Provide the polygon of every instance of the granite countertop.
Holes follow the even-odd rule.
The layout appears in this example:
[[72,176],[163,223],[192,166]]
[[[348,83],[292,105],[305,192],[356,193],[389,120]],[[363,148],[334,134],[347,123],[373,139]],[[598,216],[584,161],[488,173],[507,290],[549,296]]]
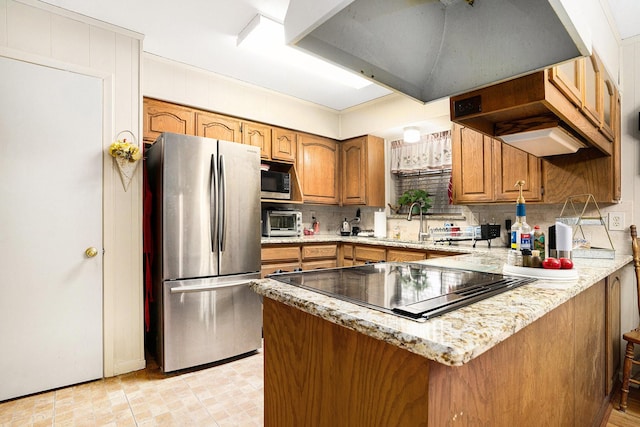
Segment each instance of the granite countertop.
[[[421,323],[364,307],[270,279],[254,280],[251,285],[252,289],[263,296],[278,301],[329,321],[400,347],[445,365],[458,366],[468,362],[509,337],[568,300],[629,263],[633,258],[629,255],[616,255],[615,259],[573,259],[579,275],[578,280],[564,281],[542,279]],[[419,261],[426,264],[481,271],[502,272],[507,248],[463,248],[471,253],[448,257]],[[368,238],[334,236],[333,241],[349,241],[369,243]],[[450,246],[415,242],[420,248],[441,250]],[[389,241],[389,246],[409,247],[410,242]],[[462,252],[461,247],[453,246],[452,250]],[[321,241],[317,235],[313,241]]]

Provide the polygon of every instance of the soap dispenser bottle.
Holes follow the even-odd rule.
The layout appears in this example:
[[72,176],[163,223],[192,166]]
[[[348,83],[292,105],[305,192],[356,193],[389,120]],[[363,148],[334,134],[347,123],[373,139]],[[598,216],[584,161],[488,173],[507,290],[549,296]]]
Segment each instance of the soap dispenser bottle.
[[531,228],[526,221],[526,215],[525,200],[523,196],[523,187],[526,181],[520,180],[516,182],[515,186],[519,188],[519,195],[516,204],[516,218],[514,223],[511,228],[511,248],[519,251],[524,249],[528,250],[532,250]]

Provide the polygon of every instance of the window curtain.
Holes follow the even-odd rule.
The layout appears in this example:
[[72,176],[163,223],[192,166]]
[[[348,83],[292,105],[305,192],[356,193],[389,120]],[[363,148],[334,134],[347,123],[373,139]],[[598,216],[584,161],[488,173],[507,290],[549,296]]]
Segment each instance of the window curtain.
[[405,143],[403,140],[391,141],[391,172],[396,174],[447,169],[451,169],[452,162],[451,157],[451,131],[444,131],[436,133],[422,135],[420,141],[413,143]]

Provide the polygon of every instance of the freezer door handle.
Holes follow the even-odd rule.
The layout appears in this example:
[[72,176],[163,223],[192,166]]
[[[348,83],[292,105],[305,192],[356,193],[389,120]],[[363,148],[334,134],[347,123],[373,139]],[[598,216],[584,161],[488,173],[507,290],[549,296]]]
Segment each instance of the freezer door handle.
[[217,162],[216,155],[212,154],[210,164],[209,202],[210,204],[210,228],[211,250],[213,253],[217,252],[216,238],[216,234],[218,226],[218,219],[216,213],[216,208],[218,205],[217,178]]
[[226,196],[227,186],[226,173],[225,160],[223,155],[220,155],[220,164],[219,168],[220,174],[220,195],[219,197],[220,201],[220,205],[219,213],[220,211],[219,238],[219,248],[220,252],[225,251],[226,241]]
[[250,283],[246,280],[242,280],[238,281],[229,282],[221,284],[205,284],[185,286],[179,287],[181,286],[170,288],[170,293],[173,294],[185,293],[200,292],[214,291],[232,287],[236,287],[240,285],[244,285]]

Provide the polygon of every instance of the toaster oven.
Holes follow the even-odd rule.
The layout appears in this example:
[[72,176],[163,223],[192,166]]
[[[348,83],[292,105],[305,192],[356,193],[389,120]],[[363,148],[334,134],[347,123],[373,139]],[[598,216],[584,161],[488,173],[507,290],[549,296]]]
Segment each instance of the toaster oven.
[[302,215],[300,211],[284,210],[264,210],[262,217],[262,235],[266,237],[301,236],[303,232],[302,219]]

